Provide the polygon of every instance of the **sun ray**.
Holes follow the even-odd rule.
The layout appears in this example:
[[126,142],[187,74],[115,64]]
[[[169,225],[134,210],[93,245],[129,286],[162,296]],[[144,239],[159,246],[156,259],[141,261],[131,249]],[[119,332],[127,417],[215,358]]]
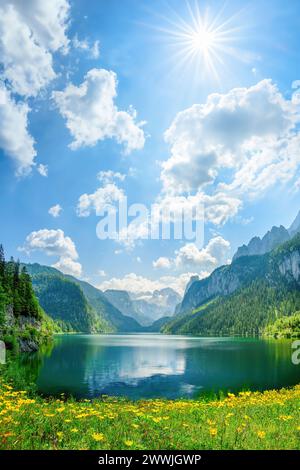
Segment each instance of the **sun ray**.
[[173,56],[176,67],[183,66],[192,65],[202,74],[210,74],[219,81],[219,76],[220,68],[225,65],[224,55],[237,59],[242,55],[238,53],[237,44],[242,27],[237,21],[238,15],[242,12],[237,12],[228,18],[224,17],[225,3],[213,17],[208,9],[201,11],[199,4],[196,0],[193,5],[187,0],[186,2],[187,11],[187,15],[182,16],[169,5],[170,14],[168,18],[164,18],[166,25],[154,28],[161,32],[165,38],[173,48]]

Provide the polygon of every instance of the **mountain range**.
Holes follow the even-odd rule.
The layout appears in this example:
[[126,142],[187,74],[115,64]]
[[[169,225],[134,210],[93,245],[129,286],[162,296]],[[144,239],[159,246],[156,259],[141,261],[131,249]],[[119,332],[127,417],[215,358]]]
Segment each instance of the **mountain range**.
[[282,224],[278,227],[274,226],[261,238],[257,236],[253,237],[247,245],[243,245],[239,247],[233,258],[233,261],[242,256],[261,255],[269,252],[283,243],[291,239],[295,234],[299,232],[300,228],[300,210],[297,216],[291,226],[287,230]]
[[86,282],[79,280],[72,276],[63,274],[58,270],[54,268],[40,265],[36,264],[26,264],[27,270],[31,277],[33,288],[41,306],[48,315],[52,318],[66,331],[73,331],[91,333],[136,332],[141,331],[141,325],[131,317],[124,315],[113,305],[109,301],[103,292]]
[[164,289],[154,291],[153,293],[147,292],[137,294],[129,293],[123,290],[106,290],[104,293],[108,300],[125,315],[130,316],[139,322],[143,326],[149,326],[161,318],[167,316],[172,316],[178,303],[181,301],[180,295],[171,288],[162,288]]
[[300,309],[300,211],[293,223],[287,230],[284,226],[274,227],[261,238],[256,236],[246,245],[239,247],[231,264],[215,269],[205,280],[193,275],[186,287],[183,299],[171,288],[135,294],[122,290],[107,290],[103,292],[86,282],[64,274],[54,268],[35,264],[27,264],[26,267],[32,279],[33,288],[42,308],[65,331],[93,333],[160,331],[167,333],[210,335],[246,335],[261,334],[265,327],[281,316],[291,315]]
[[207,278],[200,280],[195,277],[189,283],[182,301],[176,310],[175,316],[163,326],[162,330],[167,333],[190,333],[204,335],[230,335],[234,334],[245,335],[260,334],[266,326],[282,316],[291,315],[300,309],[300,214],[288,230],[283,227],[273,227],[262,239],[256,237],[239,249],[231,264],[218,268]]

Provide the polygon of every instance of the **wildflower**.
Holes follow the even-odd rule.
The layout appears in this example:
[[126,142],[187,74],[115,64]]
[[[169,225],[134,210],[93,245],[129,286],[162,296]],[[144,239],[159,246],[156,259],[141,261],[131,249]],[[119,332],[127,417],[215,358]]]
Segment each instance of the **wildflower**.
[[131,447],[133,445],[133,441],[131,440],[125,440],[124,442],[126,446]]
[[57,434],[56,434],[59,439],[61,439],[63,436],[63,432],[57,432]]
[[93,433],[92,436],[95,441],[100,442],[98,441],[103,441],[104,439],[104,435],[101,433]]
[[266,434],[264,431],[258,431],[257,434],[260,439],[264,439]]
[[215,428],[210,428],[209,431],[211,436],[214,437],[217,435],[217,429]]
[[207,423],[212,426],[215,425],[215,421],[213,421],[209,419],[208,418]]
[[156,418],[153,418],[153,420],[155,423],[159,423],[160,422],[162,418],[158,417],[154,417]]
[[76,428],[72,428],[71,431],[73,433],[77,433],[78,431],[78,429]]
[[278,419],[285,421],[287,421],[293,419],[293,417],[289,415],[280,415]]

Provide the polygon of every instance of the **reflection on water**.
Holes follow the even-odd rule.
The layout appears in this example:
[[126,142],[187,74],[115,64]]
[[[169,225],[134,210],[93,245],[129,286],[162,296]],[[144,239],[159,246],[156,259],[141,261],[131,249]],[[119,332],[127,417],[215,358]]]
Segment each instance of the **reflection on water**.
[[[222,389],[236,391],[244,387],[255,389],[277,388],[298,383],[300,376],[300,367],[291,364],[291,345],[289,341],[272,341],[226,338],[196,338],[180,336],[148,335],[67,335],[57,337],[51,354],[45,355],[39,369],[37,384],[39,391],[45,394],[58,394],[63,392],[78,397],[95,397],[102,394],[127,396],[131,398],[139,398],[162,397],[173,398],[185,396],[192,397],[202,392]],[[31,367],[34,367],[34,359],[31,355]],[[40,355],[35,358],[41,363]]]

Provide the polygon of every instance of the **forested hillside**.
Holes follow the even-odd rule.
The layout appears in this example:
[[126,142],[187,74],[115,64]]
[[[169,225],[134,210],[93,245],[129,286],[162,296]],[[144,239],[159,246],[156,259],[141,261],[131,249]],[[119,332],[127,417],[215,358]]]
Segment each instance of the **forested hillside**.
[[0,338],[5,342],[7,347],[18,347],[23,351],[36,350],[41,342],[50,337],[53,332],[54,324],[45,314],[41,308],[32,288],[31,279],[25,267],[20,268],[20,263],[14,261],[12,257],[10,261],[6,262],[2,245],[0,245]]
[[77,279],[69,275],[65,275],[56,269],[51,267],[38,265],[37,263],[25,265],[32,279],[33,287],[41,305],[47,314],[57,322],[64,331],[70,331],[92,333],[131,332],[140,331],[141,327],[134,319],[124,315],[110,303],[103,293],[88,283]]
[[[204,281],[198,281],[194,283],[186,294],[187,298],[182,301],[184,306],[199,302],[189,311],[184,312],[174,318],[163,327],[163,332],[170,333],[210,335],[255,335],[262,334],[266,326],[271,324],[279,318],[292,315],[300,309],[300,236],[298,235],[267,255],[242,257],[233,262],[232,265],[221,268]],[[218,285],[212,284],[218,279]]]

